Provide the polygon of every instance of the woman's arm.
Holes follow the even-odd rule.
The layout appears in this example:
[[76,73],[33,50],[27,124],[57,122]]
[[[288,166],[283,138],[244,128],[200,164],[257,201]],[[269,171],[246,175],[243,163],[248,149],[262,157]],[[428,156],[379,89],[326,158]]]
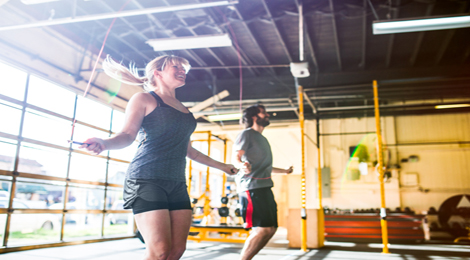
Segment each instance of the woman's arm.
[[109,150],[120,149],[129,146],[134,141],[141,126],[144,117],[146,113],[146,109],[148,104],[149,104],[147,95],[146,97],[146,93],[138,93],[131,98],[127,106],[125,116],[125,122],[122,131],[110,138],[106,139],[96,138],[90,138],[84,141],[85,144],[78,148],[84,148],[94,154],[98,154],[105,150]]
[[198,151],[191,146],[191,142],[189,142],[187,150],[187,156],[188,158],[197,162],[208,166],[214,168],[221,170],[230,175],[234,175],[239,171],[231,164],[226,164],[215,160],[209,157]]

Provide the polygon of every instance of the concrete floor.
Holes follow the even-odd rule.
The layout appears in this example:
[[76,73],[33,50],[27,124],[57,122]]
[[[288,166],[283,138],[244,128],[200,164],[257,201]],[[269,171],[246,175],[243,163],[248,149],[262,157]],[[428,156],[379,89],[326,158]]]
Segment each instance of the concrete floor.
[[[356,260],[441,260],[470,259],[470,245],[417,244],[411,245],[404,245],[390,244],[390,254],[382,254],[382,244],[362,244],[335,242],[326,242],[324,248],[318,249],[313,249],[308,252],[302,252],[298,249],[289,249],[283,233],[276,235],[264,249],[256,256],[253,260],[305,260],[309,259],[322,260],[343,260],[347,259]],[[76,260],[80,259],[93,260],[137,260],[142,259],[146,247],[137,239],[127,239],[121,240],[71,246],[31,250],[0,255],[0,260]],[[189,241],[186,251],[182,259],[191,260],[207,260],[211,259],[224,260],[234,260],[238,259],[242,244],[237,244],[206,242],[198,243]]]

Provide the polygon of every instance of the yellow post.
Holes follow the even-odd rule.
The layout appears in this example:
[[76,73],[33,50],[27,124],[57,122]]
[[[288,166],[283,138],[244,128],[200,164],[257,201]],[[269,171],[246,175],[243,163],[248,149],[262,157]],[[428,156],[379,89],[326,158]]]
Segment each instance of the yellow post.
[[[206,176],[206,185],[204,193],[205,198],[204,209],[204,214],[205,216],[209,215],[211,210],[210,203],[210,169],[211,168],[207,167]],[[210,156],[211,146],[211,138],[212,136],[211,131],[208,131],[208,147],[207,156],[211,157]]]
[[[317,142],[318,164],[318,169],[317,173],[318,177],[317,183],[318,181],[318,202],[319,206],[318,217],[317,227],[318,231],[318,247],[323,247],[324,245],[324,211],[322,205],[322,188],[321,163],[320,144],[321,143]],[[318,128],[319,122],[318,123],[319,118],[317,118],[317,131],[320,129]],[[319,136],[319,133],[316,134]]]
[[[210,176],[210,169],[211,168],[207,167],[206,174],[206,179],[205,194],[206,196],[210,195],[208,194],[210,191],[210,184],[209,180]],[[211,157],[210,156],[211,144],[211,131],[208,131],[208,138],[207,143],[208,141],[208,147],[207,156]]]
[[298,85],[298,95],[299,95],[298,99],[299,105],[299,117],[301,132],[301,144],[302,154],[301,152],[302,160],[302,164],[301,187],[301,250],[305,252],[307,251],[307,225],[306,220],[307,216],[306,211],[306,187],[305,164],[304,129],[304,111],[303,102],[304,104],[303,97],[303,87]]
[[374,100],[376,126],[378,145],[378,168],[380,185],[381,199],[381,208],[380,212],[381,220],[381,224],[383,247],[383,253],[390,253],[388,247],[388,235],[386,215],[385,197],[384,186],[384,180],[383,157],[383,152],[381,130],[380,118],[378,96],[378,87],[377,82],[375,79],[373,82]]
[[[226,186],[227,177],[225,173],[222,173],[223,178],[222,193],[222,197],[225,197],[226,195],[226,191],[225,184]],[[227,155],[227,141],[225,138],[224,143],[224,163],[226,163]]]
[[188,188],[187,186],[188,195],[191,196],[191,192],[192,178],[192,160],[189,160],[189,164],[188,169],[189,169],[188,180]]

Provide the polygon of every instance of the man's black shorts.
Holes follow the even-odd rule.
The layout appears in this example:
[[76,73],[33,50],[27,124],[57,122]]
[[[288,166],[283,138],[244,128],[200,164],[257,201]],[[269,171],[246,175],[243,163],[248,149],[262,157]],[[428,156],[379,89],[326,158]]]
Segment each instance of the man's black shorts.
[[245,224],[245,228],[258,227],[278,227],[277,212],[277,205],[275,201],[274,196],[270,187],[266,188],[262,188],[250,190],[240,193],[239,196],[240,202],[242,206],[241,211]]

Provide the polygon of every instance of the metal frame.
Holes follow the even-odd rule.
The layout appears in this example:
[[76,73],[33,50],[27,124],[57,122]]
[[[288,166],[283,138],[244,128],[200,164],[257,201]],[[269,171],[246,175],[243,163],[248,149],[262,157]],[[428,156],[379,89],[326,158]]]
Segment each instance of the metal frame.
[[[224,221],[226,221],[226,217],[221,217],[221,226],[206,226],[192,225],[190,229],[190,233],[197,234],[188,236],[188,240],[191,240],[199,242],[204,241],[230,242],[235,243],[244,243],[246,239],[249,235],[250,229],[246,229],[241,226],[230,226],[224,225]],[[197,131],[193,134],[206,134],[208,135],[207,139],[200,139],[190,140],[192,141],[208,142],[208,156],[210,156],[211,142],[214,141],[222,141],[224,144],[224,163],[226,163],[227,155],[227,139],[221,138],[217,136],[213,135],[211,131]],[[206,193],[210,192],[209,171],[209,167],[207,167],[205,189],[197,199],[200,200],[204,199],[203,215],[198,218],[203,218],[209,215],[211,211],[210,204],[209,206],[210,200]],[[192,160],[189,160],[188,189],[188,194],[190,194],[192,182]],[[222,196],[225,196],[225,191],[226,175],[223,173]],[[210,232],[215,232],[221,235],[218,237],[211,236]],[[202,180],[202,171],[199,174],[199,180]],[[238,237],[234,237],[235,233]]]

